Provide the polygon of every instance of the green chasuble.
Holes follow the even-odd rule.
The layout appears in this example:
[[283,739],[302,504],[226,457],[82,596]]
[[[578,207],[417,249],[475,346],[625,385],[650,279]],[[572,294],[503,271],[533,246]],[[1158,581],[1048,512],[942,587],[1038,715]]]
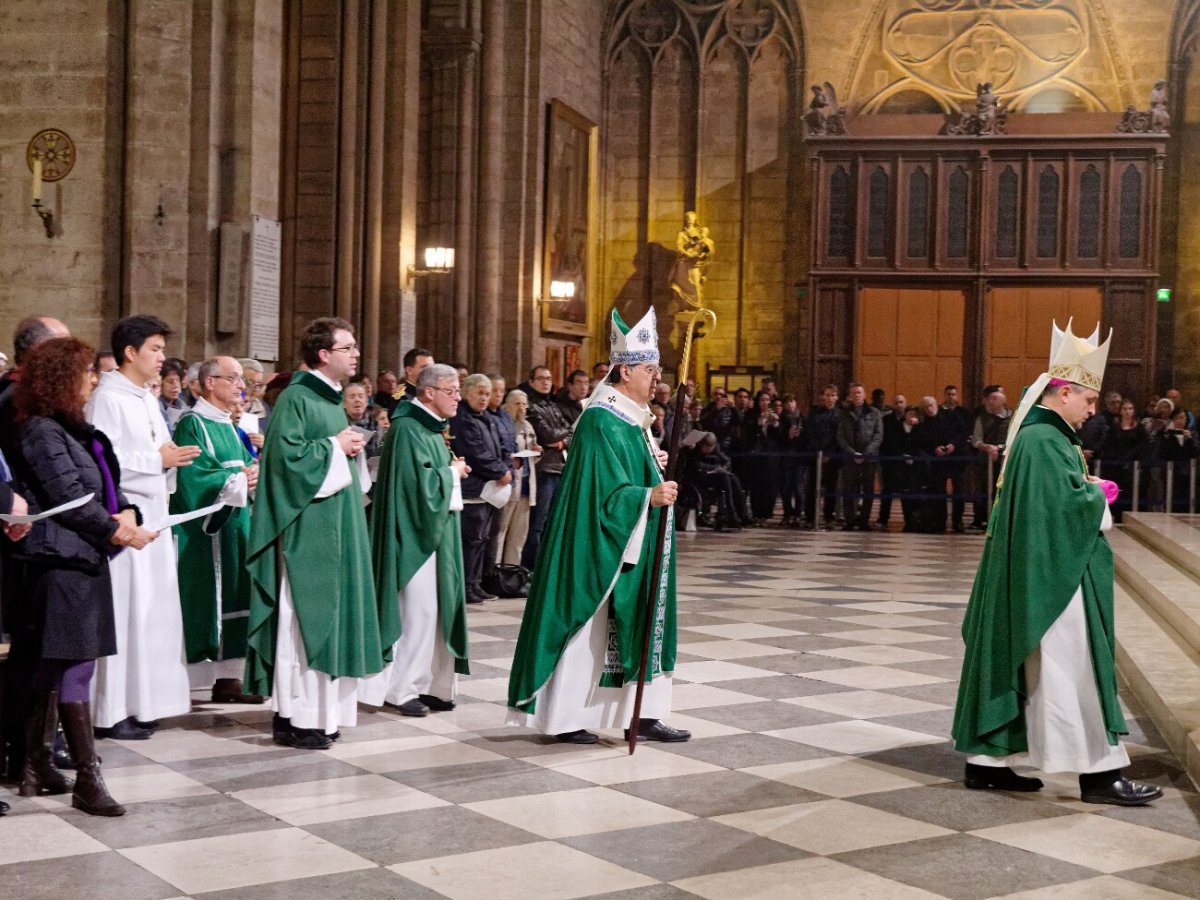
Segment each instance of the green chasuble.
[[966,648],[952,733],[958,751],[1000,757],[1028,750],[1024,708],[1027,694],[1023,664],[1078,590],[1082,589],[1090,650],[1109,743],[1115,745],[1126,727],[1117,697],[1113,611],[1113,560],[1110,546],[1100,530],[1106,501],[1100,485],[1089,481],[1078,434],[1055,411],[1035,405],[1026,417],[1008,462],[989,524],[987,539],[962,628]]
[[[211,515],[175,526],[179,558],[178,575],[183,621],[187,663],[245,657],[251,579],[245,565],[250,528],[250,507],[225,507]],[[213,505],[229,478],[254,462],[239,438],[232,422],[209,418],[192,409],[179,419],[173,439],[181,446],[198,446],[202,453],[188,466],[178,467],[176,489],[170,500],[170,512],[175,515]],[[221,412],[205,403],[216,415]]]
[[[460,519],[459,512],[449,510],[454,479],[450,467],[452,456],[444,436],[449,422],[437,419],[417,403],[405,402],[397,405],[382,453],[373,497],[371,527],[376,592],[381,604],[396,607],[397,596],[435,551],[437,555],[437,599],[442,638],[459,674],[469,674],[467,628]],[[400,637],[402,623],[396,615],[387,621],[382,637],[388,647]]]
[[[648,679],[674,670],[676,650],[676,621],[673,518],[668,508],[649,508],[650,490],[663,479],[648,442],[646,411],[606,385],[599,390],[577,422],[568,458],[543,535],[510,674],[508,704],[524,713],[535,713],[536,696],[545,686],[570,640],[610,597],[607,649],[600,686],[618,687],[637,678],[648,603],[656,603]],[[652,560],[659,517],[669,515],[659,595],[652,598]],[[622,562],[643,513],[648,513],[636,564]]]
[[252,580],[245,690],[266,695],[272,693],[281,560],[285,565],[309,668],[334,677],[361,677],[381,671],[392,646],[381,639],[381,618],[383,633],[394,633],[395,600],[377,608],[362,492],[354,460],[349,460],[351,484],[326,498],[315,499],[336,451],[330,439],[347,426],[339,392],[310,372],[298,372],[280,396],[272,415],[260,461],[260,473],[252,515],[248,567]]

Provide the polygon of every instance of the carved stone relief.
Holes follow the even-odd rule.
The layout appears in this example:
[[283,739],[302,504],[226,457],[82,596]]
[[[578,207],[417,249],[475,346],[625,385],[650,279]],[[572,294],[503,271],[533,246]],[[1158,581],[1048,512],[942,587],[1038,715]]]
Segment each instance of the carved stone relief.
[[1120,109],[1120,74],[1107,21],[1099,14],[1097,0],[885,0],[859,45],[850,92],[860,112],[875,112],[891,97],[903,91],[918,91],[936,100],[946,111],[955,110],[974,98],[977,84],[989,83],[1008,98],[1014,111],[1036,96],[1050,90],[1066,91],[1089,110]]

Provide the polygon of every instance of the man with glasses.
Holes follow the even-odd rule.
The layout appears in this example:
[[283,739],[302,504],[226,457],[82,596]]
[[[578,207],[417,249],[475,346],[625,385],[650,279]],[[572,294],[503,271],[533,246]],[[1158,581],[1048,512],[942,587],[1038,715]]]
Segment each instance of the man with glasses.
[[200,450],[192,465],[178,470],[176,487],[169,504],[173,515],[204,508],[222,499],[227,505],[213,514],[175,526],[178,549],[180,598],[183,612],[184,643],[191,689],[210,688],[213,703],[262,703],[263,696],[243,693],[242,676],[246,646],[246,630],[250,599],[250,581],[245,562],[250,529],[249,499],[257,484],[259,468],[240,439],[230,414],[240,402],[244,383],[243,367],[235,358],[222,356],[206,360],[200,367],[201,398],[179,420],[173,437],[178,445]]
[[534,428],[538,443],[543,449],[536,467],[538,490],[538,504],[532,508],[529,532],[522,552],[521,565],[532,570],[537,557],[542,535],[565,464],[566,452],[572,440],[572,422],[563,406],[555,402],[553,378],[550,369],[544,366],[535,366],[530,373],[529,380],[518,387],[529,397],[528,419]]
[[453,455],[447,445],[449,420],[459,412],[460,391],[456,371],[447,365],[429,365],[417,377],[417,396],[398,406],[384,445],[374,497],[371,526],[376,591],[381,603],[391,608],[395,630],[384,635],[393,640],[392,661],[378,677],[366,679],[362,689],[363,703],[394,706],[404,716],[417,717],[455,709],[456,674],[468,674],[466,596],[460,516],[464,505],[460,482],[470,474],[469,464]]
[[360,356],[351,324],[335,317],[312,321],[301,337],[301,354],[307,369],[296,373],[276,405],[262,455],[260,482],[253,513],[247,565],[252,581],[245,684],[248,691],[273,696],[275,743],[302,749],[326,749],[338,735],[340,726],[356,725],[358,679],[381,671],[396,633],[394,604],[377,607],[363,497],[370,486],[362,456],[366,439],[346,422],[342,406],[342,383],[355,374]]
[[[613,369],[581,415],[529,591],[509,681],[509,724],[529,726],[571,744],[597,743],[596,729],[629,728],[648,618],[653,630],[638,739],[676,742],[689,740],[689,732],[671,728],[661,721],[671,710],[671,680],[677,654],[672,509],[678,495],[678,484],[662,480],[667,454],[655,445],[649,431],[652,418],[648,405],[660,373],[654,310],[631,328],[613,311],[611,335]],[[655,560],[656,535],[661,516],[668,516],[663,557]]]

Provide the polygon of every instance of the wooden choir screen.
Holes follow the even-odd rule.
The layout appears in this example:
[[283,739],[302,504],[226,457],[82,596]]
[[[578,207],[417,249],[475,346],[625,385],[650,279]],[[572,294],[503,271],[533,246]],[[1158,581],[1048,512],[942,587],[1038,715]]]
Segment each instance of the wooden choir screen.
[[1089,337],[1102,317],[1102,289],[1098,286],[1082,286],[1034,285],[1030,286],[995,286],[989,292],[985,303],[986,343],[984,359],[984,383],[1003,385],[1010,399],[1009,406],[1014,408],[1021,391],[1045,371],[1048,359],[1052,323],[1056,321],[1061,329],[1073,318],[1072,330],[1077,335]]
[[963,377],[963,355],[966,296],[962,289],[943,289],[864,287],[859,294],[853,375],[869,391],[882,387],[887,393],[889,403],[894,393],[902,393],[914,405],[925,393],[939,397],[947,384],[960,385]]
[[[811,386],[856,379],[892,390],[928,392],[937,383],[961,382],[965,399],[975,401],[982,385],[999,381],[1013,393],[1044,369],[1051,320],[1075,315],[1089,333],[1098,319],[1118,332],[1109,361],[1114,381],[1135,392],[1149,391],[1155,376],[1159,230],[1165,136],[1117,134],[1112,113],[1023,116],[1005,135],[978,137],[932,134],[933,116],[859,115],[847,121],[847,135],[808,137],[813,186],[811,263],[807,294],[811,338],[809,368]],[[910,354],[905,344],[909,322],[939,339]]]

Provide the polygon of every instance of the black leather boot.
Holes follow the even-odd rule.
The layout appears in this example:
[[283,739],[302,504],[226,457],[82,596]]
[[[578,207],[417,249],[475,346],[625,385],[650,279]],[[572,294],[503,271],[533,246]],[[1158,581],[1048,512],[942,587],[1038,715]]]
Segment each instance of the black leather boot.
[[35,797],[41,794],[59,795],[71,791],[72,783],[53,764],[52,746],[57,730],[57,693],[53,691],[46,693],[35,693],[30,699],[27,709],[25,739],[26,755],[20,778],[19,793],[21,797]]
[[77,765],[77,775],[73,789],[72,806],[91,815],[112,817],[125,815],[126,809],[111,797],[102,777],[99,758],[96,756],[89,701],[74,701],[59,704],[59,712],[68,744]]

